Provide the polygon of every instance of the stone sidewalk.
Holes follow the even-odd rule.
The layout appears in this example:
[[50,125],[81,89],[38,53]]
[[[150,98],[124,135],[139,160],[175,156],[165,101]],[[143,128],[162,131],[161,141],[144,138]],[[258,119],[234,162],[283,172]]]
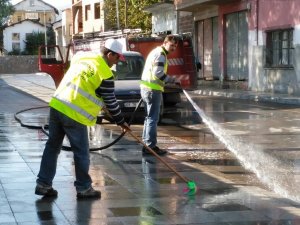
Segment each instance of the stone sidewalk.
[[[51,77],[44,73],[37,73],[35,74],[19,74],[15,75],[9,74],[0,74],[0,78],[4,79],[7,83],[32,95],[38,98],[47,102],[50,100],[52,94],[55,89],[54,83]],[[260,92],[239,90],[227,89],[223,89],[209,88],[201,87],[201,88],[194,90],[193,93],[203,96],[223,97],[226,98],[239,99],[250,100],[260,102],[264,102],[286,104],[300,105],[300,97],[293,96],[286,94],[277,94]],[[36,85],[36,87],[32,88],[33,85]]]

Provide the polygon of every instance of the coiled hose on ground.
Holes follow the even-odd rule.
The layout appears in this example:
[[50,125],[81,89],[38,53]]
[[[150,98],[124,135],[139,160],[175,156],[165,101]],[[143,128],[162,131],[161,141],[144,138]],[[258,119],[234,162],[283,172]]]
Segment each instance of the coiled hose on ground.
[[[20,126],[26,127],[30,129],[41,129],[43,133],[49,136],[47,129],[48,125],[46,124],[44,124],[40,126],[30,125],[23,123],[21,119],[17,116],[20,114],[32,110],[46,108],[50,107],[48,106],[41,106],[39,107],[35,107],[22,110],[17,112],[14,116],[15,120],[19,122],[22,125]],[[99,147],[95,148],[90,148],[90,151],[97,151],[105,149],[110,147],[118,142],[125,134],[124,130],[119,136],[110,143],[104,146]],[[138,109],[140,106],[143,100],[141,98],[138,103],[129,120],[128,125],[130,125],[135,117],[135,114]],[[71,151],[71,147],[67,146],[62,146],[62,150]]]

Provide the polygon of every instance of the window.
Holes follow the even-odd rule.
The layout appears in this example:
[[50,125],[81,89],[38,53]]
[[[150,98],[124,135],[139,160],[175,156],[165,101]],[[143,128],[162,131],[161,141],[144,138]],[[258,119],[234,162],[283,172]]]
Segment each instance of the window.
[[15,51],[20,51],[20,43],[18,42],[14,43],[12,43],[12,50]]
[[20,33],[12,33],[12,50],[15,51],[20,51]]
[[284,30],[280,30],[268,31],[266,34],[266,66],[269,67],[292,67],[293,61],[293,29],[286,29]]
[[20,33],[12,33],[12,41],[20,41]]
[[31,33],[26,33],[25,36],[26,41],[28,38],[29,37],[33,34]]
[[34,0],[30,0],[30,6],[34,6],[35,5],[35,1]]
[[85,8],[85,20],[88,20],[89,19],[91,8],[90,10],[90,5],[86,5]]
[[94,15],[95,19],[100,19],[100,3],[95,3],[94,6]]

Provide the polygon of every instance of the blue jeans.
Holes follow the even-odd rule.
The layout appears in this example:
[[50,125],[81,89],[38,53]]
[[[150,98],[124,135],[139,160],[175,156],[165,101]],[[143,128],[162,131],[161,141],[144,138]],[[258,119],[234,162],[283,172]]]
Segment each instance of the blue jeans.
[[151,148],[155,147],[157,144],[157,126],[159,119],[160,111],[160,107],[162,99],[162,92],[160,91],[153,90],[146,88],[141,88],[141,96],[144,102],[145,106],[146,118],[145,116],[143,131],[142,138],[144,143]]
[[40,169],[38,176],[37,183],[43,185],[52,186],[52,182],[56,173],[57,163],[58,156],[61,150],[64,137],[67,136],[69,140],[73,154],[74,161],[75,165],[75,171],[76,181],[73,183],[77,191],[82,191],[87,189],[91,186],[92,180],[88,173],[90,164],[89,151],[89,146],[87,126],[79,123],[73,120],[56,110],[50,107],[49,132],[49,137],[46,143],[41,162]]

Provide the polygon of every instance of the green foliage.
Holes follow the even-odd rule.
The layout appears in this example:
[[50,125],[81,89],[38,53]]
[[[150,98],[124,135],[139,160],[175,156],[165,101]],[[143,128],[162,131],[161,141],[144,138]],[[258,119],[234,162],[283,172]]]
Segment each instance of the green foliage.
[[40,32],[36,33],[34,32],[29,34],[28,34],[26,38],[25,45],[25,49],[23,53],[21,54],[32,55],[37,55],[38,53],[38,49],[40,45],[44,45],[45,41],[45,34]]
[[12,51],[7,53],[7,55],[20,55],[21,54],[20,50],[15,49],[13,50]]
[[[151,32],[151,14],[148,13],[142,10],[147,6],[160,2],[160,0],[118,0],[119,4],[119,17],[120,29],[124,29],[129,28],[133,29],[140,28],[145,32]],[[117,21],[116,4],[116,0],[106,0],[105,3],[105,10],[104,8],[106,21],[105,27],[106,25],[106,31],[111,30],[117,30]],[[125,6],[127,2],[127,8]],[[127,14],[127,20],[125,19]]]
[[12,15],[14,11],[13,5],[11,4],[9,0],[0,0],[0,27],[2,27],[5,23],[10,15]]
[[0,48],[2,48],[3,44],[3,31],[4,25],[7,21],[9,16],[13,14],[14,10],[13,6],[12,5],[9,0],[0,0]]
[[[32,32],[34,33],[29,34],[26,36],[25,45],[25,50],[21,53],[24,55],[37,55],[38,53],[38,49],[40,45],[45,45],[45,33],[37,32],[39,33]],[[52,28],[48,28],[47,31],[47,45],[54,45],[55,43],[55,34]]]

